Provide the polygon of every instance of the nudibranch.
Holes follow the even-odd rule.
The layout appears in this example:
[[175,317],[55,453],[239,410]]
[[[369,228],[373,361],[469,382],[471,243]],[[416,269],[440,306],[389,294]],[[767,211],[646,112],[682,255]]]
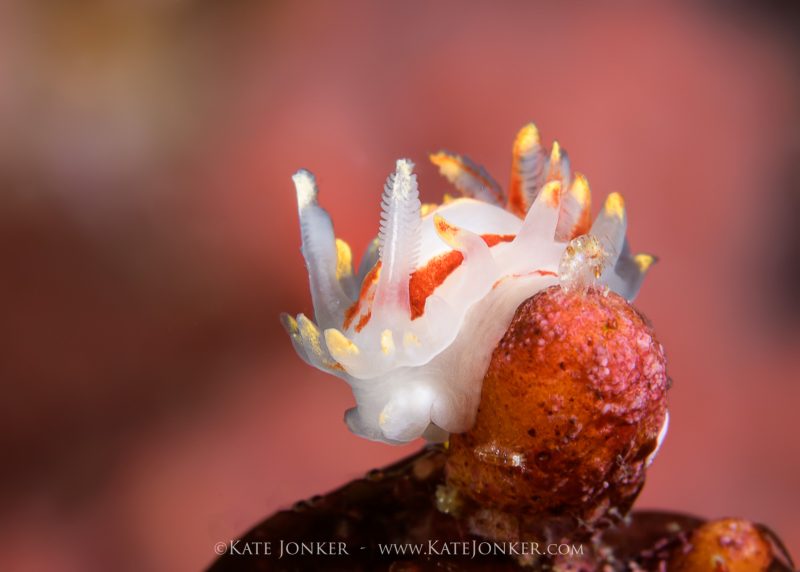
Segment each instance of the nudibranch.
[[330,217],[320,205],[314,175],[302,169],[294,175],[304,256],[308,272],[315,318],[281,316],[298,354],[309,364],[346,380],[352,388],[357,406],[347,411],[344,420],[353,432],[369,439],[398,444],[422,437],[435,442],[469,429],[475,421],[483,380],[493,352],[522,301],[559,282],[567,289],[597,284],[632,300],[655,257],[632,253],[626,238],[626,215],[623,198],[616,193],[609,194],[598,216],[592,223],[590,191],[586,177],[572,172],[566,152],[555,141],[547,154],[536,127],[530,123],[520,130],[513,144],[511,177],[507,195],[486,170],[466,157],[443,151],[429,157],[461,195],[437,205],[421,204],[413,162],[399,159],[384,188],[378,237],[368,247],[356,271],[349,246],[335,235]]

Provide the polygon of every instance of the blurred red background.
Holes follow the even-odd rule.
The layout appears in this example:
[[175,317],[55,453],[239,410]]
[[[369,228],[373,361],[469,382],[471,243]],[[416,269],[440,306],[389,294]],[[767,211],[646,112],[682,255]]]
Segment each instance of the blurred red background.
[[338,232],[359,254],[377,229],[380,191],[398,156],[416,161],[424,200],[437,201],[448,187],[425,157],[441,147],[468,154],[505,182],[513,135],[528,120],[537,122],[547,143],[557,137],[600,199],[615,189],[626,196],[633,247],[661,256],[636,303],[653,321],[668,354],[672,379],[670,433],[637,506],[689,511],[707,517],[735,515],[769,523],[800,556],[800,448],[794,415],[800,400],[797,213],[800,176],[798,47],[791,32],[798,15],[767,2],[751,9],[737,3],[594,4],[509,2],[281,3],[191,1],[29,3],[19,0],[0,4],[0,255],[2,260],[0,346],[0,570],[196,570],[213,560],[213,543],[234,538],[277,509],[342,483],[415,450],[371,443],[349,434],[341,417],[352,401],[347,385],[301,364],[278,322],[279,311],[311,312],[290,175],[301,166],[314,171]]

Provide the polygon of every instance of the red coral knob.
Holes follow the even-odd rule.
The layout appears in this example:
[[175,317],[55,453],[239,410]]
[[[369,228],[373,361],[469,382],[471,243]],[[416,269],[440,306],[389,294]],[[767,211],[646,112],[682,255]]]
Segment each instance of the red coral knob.
[[697,528],[690,537],[687,545],[678,549],[669,562],[668,571],[673,572],[758,572],[768,570],[773,558],[772,548],[769,542],[753,523],[739,519],[728,518],[706,523]]
[[667,420],[666,397],[668,382],[664,352],[646,318],[618,294],[594,288],[581,292],[554,286],[528,299],[518,309],[508,329],[495,350],[484,380],[476,423],[469,432],[451,436],[446,476],[449,485],[482,508],[544,520],[565,517],[593,528],[602,518],[625,515],[644,484],[645,471],[663,435]]

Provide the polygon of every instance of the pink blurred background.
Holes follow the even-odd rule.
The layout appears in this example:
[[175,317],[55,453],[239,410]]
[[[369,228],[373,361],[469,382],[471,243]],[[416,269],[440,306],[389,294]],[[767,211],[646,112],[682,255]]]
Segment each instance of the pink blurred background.
[[468,154],[506,182],[513,135],[526,121],[536,120],[547,143],[558,137],[578,171],[587,174],[597,201],[615,189],[626,196],[633,247],[661,256],[636,303],[653,321],[670,359],[672,426],[637,506],[686,511],[708,517],[741,516],[770,524],[800,557],[800,446],[795,415],[800,401],[799,233],[793,216],[800,207],[800,82],[793,28],[798,11],[775,4],[695,3],[610,4],[522,2],[272,3],[177,0],[140,2],[15,2],[0,3],[0,254],[2,262],[0,338],[0,570],[196,570],[212,562],[214,542],[233,539],[275,510],[334,487],[415,450],[370,443],[349,434],[341,418],[353,401],[345,384],[301,364],[279,324],[279,311],[310,312],[290,175],[301,166],[314,171],[338,232],[359,253],[377,230],[381,185],[399,156],[416,161],[424,200],[437,201],[448,187],[425,157],[442,147]]

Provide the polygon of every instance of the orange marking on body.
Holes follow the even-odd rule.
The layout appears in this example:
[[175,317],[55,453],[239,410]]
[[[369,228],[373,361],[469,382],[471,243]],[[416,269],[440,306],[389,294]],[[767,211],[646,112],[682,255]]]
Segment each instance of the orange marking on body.
[[[423,315],[426,300],[463,261],[463,255],[459,252],[454,250],[434,257],[423,267],[413,272],[409,281],[409,298],[412,320]],[[362,284],[359,297],[345,312],[344,329],[349,328],[358,316],[355,328],[356,333],[360,331],[368,324],[372,314],[370,306],[374,298],[374,291],[372,287],[378,280],[381,264],[379,260],[366,276]],[[515,235],[485,234],[480,236],[489,247],[514,240]],[[442,225],[441,232],[456,229],[448,224],[442,218],[435,223]]]
[[366,313],[366,314],[362,315],[359,321],[356,325],[355,330],[356,332],[360,332],[366,325],[369,321],[371,317],[371,310]]
[[511,242],[516,237],[512,234],[503,235],[495,234],[485,234],[481,236],[488,246],[492,247],[502,242]]
[[447,221],[442,217],[434,217],[434,222],[437,232],[441,234],[451,233],[455,231],[455,227],[447,223]]
[[[377,281],[382,263],[378,261],[364,278],[359,295],[359,299],[355,302],[345,311],[343,327],[345,329],[349,328],[355,318],[359,313],[361,307],[371,301],[368,297],[371,288]],[[362,325],[363,317],[360,319],[356,329],[360,331],[369,319],[371,312],[366,313],[367,318]],[[374,297],[374,291],[371,297]]]
[[415,319],[423,315],[426,300],[434,291],[463,261],[463,255],[457,251],[451,251],[432,258],[423,268],[412,273],[409,283],[409,293],[411,313],[411,318]]
[[587,210],[584,214],[583,212],[578,222],[573,228],[570,238],[570,240],[575,238],[589,233],[591,226],[590,214]]
[[[463,255],[457,251],[450,251],[433,258],[423,267],[412,273],[409,284],[409,293],[411,313],[411,318],[415,319],[423,315],[426,300],[463,261]],[[502,242],[509,242],[514,239],[515,235],[487,234],[480,236],[490,248]],[[443,220],[445,227],[450,227]]]

